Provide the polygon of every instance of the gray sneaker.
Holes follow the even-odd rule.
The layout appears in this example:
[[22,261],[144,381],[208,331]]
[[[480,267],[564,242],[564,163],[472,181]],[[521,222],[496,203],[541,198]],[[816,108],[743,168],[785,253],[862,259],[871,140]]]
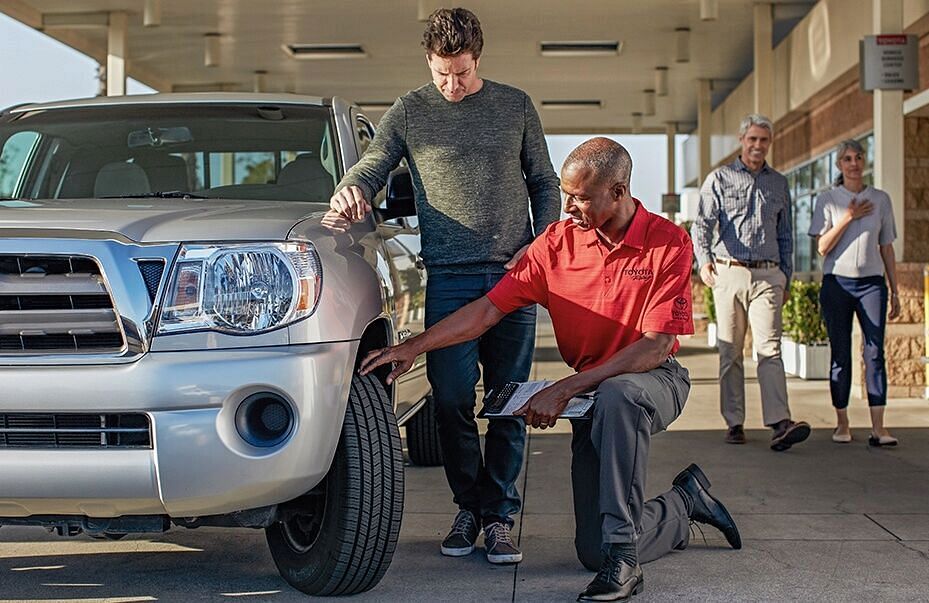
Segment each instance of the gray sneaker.
[[488,561],[495,564],[505,564],[518,563],[522,561],[522,554],[516,547],[512,541],[510,532],[510,528],[506,523],[494,522],[484,527],[485,548]]
[[460,510],[456,516],[450,531],[442,543],[441,548],[441,553],[447,556],[458,557],[470,554],[475,548],[474,544],[477,538],[479,532],[476,519],[470,511],[464,510]]

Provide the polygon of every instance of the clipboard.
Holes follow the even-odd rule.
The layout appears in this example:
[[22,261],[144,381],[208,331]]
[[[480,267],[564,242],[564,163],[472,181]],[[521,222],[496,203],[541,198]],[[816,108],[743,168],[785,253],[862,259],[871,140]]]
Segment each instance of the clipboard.
[[[498,418],[514,417],[514,412],[523,406],[536,393],[552,385],[553,381],[543,380],[545,381],[510,382],[498,390],[489,390],[483,399],[483,406],[476,417],[489,419]],[[590,419],[590,411],[595,401],[595,392],[591,392],[572,397],[558,418],[577,419]]]

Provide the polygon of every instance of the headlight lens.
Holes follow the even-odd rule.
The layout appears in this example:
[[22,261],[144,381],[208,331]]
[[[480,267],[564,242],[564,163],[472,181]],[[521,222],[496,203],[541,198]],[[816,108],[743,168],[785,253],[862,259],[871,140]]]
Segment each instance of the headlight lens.
[[157,333],[172,333],[194,330],[214,330],[238,334],[253,334],[283,326],[312,314],[316,307],[321,289],[321,265],[315,249],[309,242],[290,242],[226,245],[186,245],[182,247],[172,275]]

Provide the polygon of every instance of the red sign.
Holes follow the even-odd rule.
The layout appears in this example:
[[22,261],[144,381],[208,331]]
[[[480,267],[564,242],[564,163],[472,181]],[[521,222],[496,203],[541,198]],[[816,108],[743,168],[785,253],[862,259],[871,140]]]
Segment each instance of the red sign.
[[907,41],[907,35],[877,35],[876,38],[877,45],[906,45]]

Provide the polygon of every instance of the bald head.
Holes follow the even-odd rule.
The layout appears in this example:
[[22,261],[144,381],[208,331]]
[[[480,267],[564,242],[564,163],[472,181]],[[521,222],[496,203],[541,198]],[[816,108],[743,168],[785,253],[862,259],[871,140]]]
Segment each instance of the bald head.
[[595,179],[599,182],[610,185],[614,183],[625,184],[628,189],[632,168],[632,160],[627,150],[621,145],[605,137],[597,137],[586,141],[574,149],[568,156],[565,161],[562,169],[566,171],[570,169],[585,169],[590,170]]

